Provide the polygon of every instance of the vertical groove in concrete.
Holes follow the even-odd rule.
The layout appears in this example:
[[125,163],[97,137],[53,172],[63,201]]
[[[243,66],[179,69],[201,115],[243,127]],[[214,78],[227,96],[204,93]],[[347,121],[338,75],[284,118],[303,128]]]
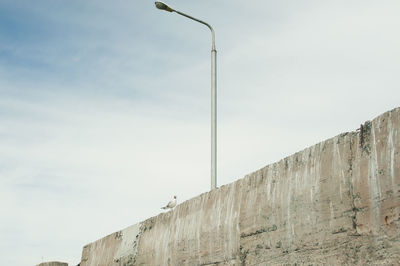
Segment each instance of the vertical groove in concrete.
[[106,237],[86,246],[83,251],[81,265],[220,265],[309,264],[352,265],[383,264],[400,264],[400,107],[363,124],[358,131],[345,133],[317,144],[273,164],[267,166],[237,181],[184,202],[171,211],[151,218],[137,225]]

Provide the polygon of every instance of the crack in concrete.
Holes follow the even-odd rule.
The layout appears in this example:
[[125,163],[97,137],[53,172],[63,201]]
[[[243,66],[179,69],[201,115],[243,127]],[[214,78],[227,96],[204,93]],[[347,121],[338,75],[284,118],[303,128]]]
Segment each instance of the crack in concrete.
[[268,232],[276,231],[277,229],[277,227],[274,223],[271,227],[265,228],[266,227],[256,230],[258,231],[252,232],[247,234],[243,233],[239,236],[242,238],[244,238],[252,236],[263,233]]
[[231,261],[236,262],[236,258],[229,258],[231,259],[226,259],[221,261],[211,262],[209,263],[199,264],[199,266],[216,265],[222,263],[233,262]]
[[[351,215],[353,229],[355,230],[355,235],[358,235],[357,228],[357,212],[360,210],[355,206],[355,202],[356,196],[354,195],[353,178],[353,168],[354,154],[353,145],[354,145],[352,136],[350,136],[350,148],[349,146],[350,152],[350,159],[348,160],[349,166],[348,185],[349,183],[349,192],[351,199],[350,201],[352,209],[353,215]],[[363,127],[361,126],[360,134],[360,138],[362,138]],[[360,141],[360,145],[361,143],[361,139]]]

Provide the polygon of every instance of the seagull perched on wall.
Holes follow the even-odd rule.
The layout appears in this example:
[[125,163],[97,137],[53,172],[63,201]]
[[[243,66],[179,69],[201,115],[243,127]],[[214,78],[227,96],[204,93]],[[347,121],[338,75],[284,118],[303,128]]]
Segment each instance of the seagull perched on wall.
[[166,206],[161,208],[162,209],[172,209],[176,206],[177,202],[177,196],[175,196],[174,195],[173,200],[170,201]]

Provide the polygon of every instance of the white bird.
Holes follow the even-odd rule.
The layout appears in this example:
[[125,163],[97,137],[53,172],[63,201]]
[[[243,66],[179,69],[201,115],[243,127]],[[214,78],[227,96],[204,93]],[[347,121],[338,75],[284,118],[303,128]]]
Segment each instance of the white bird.
[[177,203],[177,196],[174,196],[173,200],[170,201],[166,206],[161,208],[162,209],[171,209],[175,207]]

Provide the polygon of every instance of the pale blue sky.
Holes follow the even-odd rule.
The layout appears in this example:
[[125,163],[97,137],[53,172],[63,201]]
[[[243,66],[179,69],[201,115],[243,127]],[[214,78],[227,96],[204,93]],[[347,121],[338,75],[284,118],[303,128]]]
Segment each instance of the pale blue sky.
[[[176,194],[180,203],[210,189],[210,33],[206,27],[180,16],[155,9],[154,1],[54,0],[20,1],[0,0],[0,265],[35,265],[42,261],[59,260],[75,265],[79,262],[83,246],[101,237],[158,214],[159,208]],[[342,132],[355,130],[361,123],[400,105],[400,36],[400,3],[396,1],[213,1],[209,0],[195,1],[171,0],[169,4],[177,9],[209,22],[215,29],[218,54],[218,163],[219,185],[230,183],[258,169]]]

